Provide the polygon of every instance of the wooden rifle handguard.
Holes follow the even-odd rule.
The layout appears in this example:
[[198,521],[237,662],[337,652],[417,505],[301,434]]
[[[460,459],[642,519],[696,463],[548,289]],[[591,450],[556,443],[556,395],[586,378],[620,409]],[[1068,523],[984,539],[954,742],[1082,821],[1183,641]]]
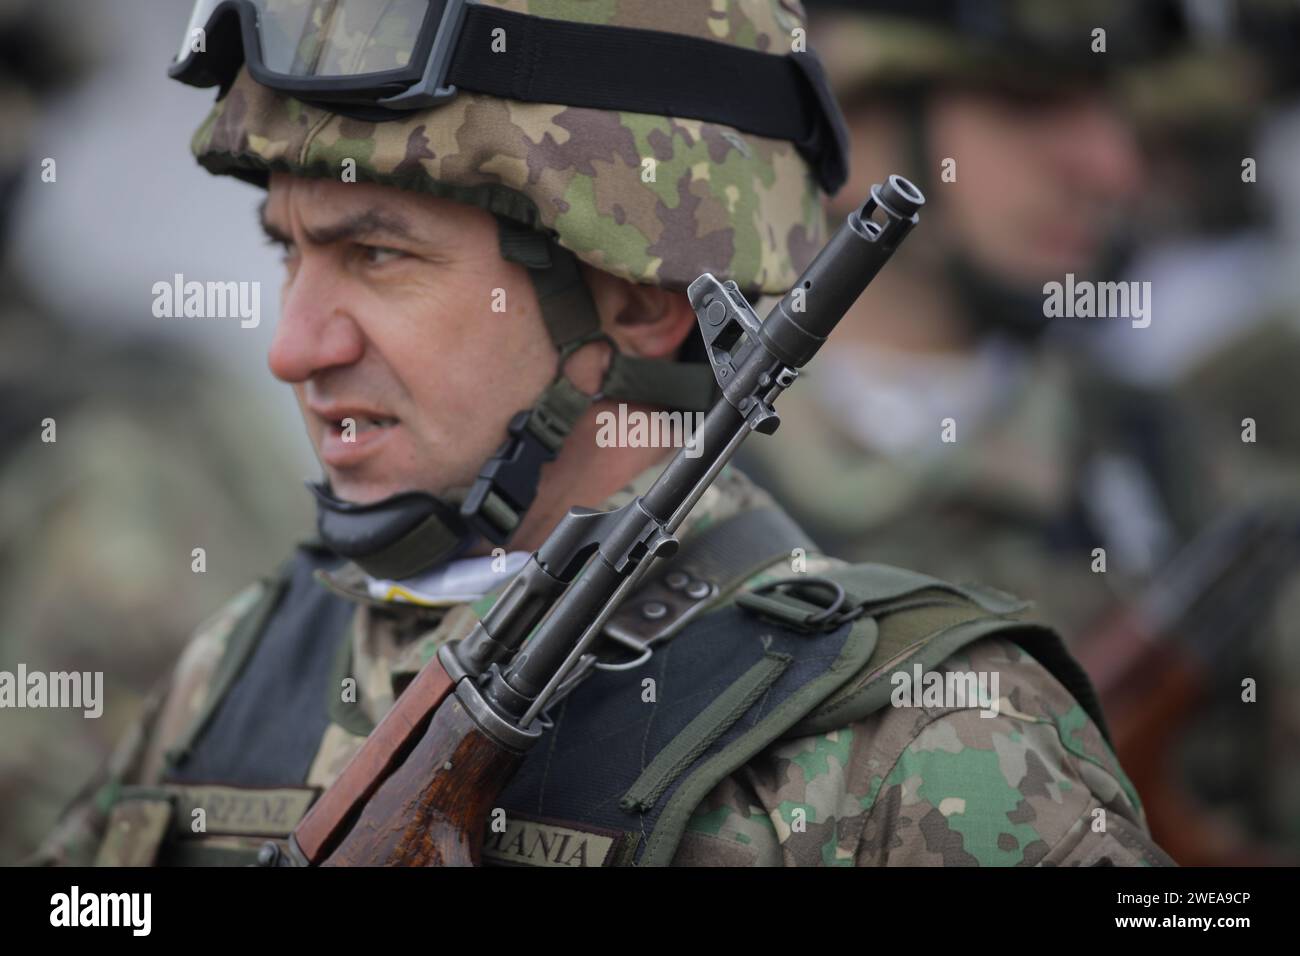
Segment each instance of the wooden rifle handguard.
[[477,866],[487,819],[500,794],[517,769],[523,755],[506,748],[483,732],[471,717],[458,697],[450,695],[434,713],[425,734],[398,769],[387,778],[360,812],[358,820],[323,866]]
[[342,837],[362,806],[413,749],[434,713],[454,689],[453,681],[436,657],[420,671],[377,725],[334,783],[328,787],[295,829],[293,838],[299,852],[310,865],[322,863]]

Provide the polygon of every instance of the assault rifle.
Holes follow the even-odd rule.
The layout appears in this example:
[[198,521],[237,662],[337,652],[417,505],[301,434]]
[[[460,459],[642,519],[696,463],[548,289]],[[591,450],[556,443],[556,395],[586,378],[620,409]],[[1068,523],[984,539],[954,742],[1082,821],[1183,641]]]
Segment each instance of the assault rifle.
[[528,751],[546,731],[548,710],[591,674],[598,659],[592,649],[609,617],[658,558],[671,557],[679,546],[674,532],[751,431],[772,434],[780,423],[773,405],[916,224],[924,198],[911,182],[893,175],[851,213],[794,286],[761,322],[734,282],[723,282],[706,272],[687,289],[722,394],[703,422],[694,458],[681,449],[646,493],[610,513],[580,507],[570,510],[465,639],[445,645],[404,690],[359,751],[298,825],[289,843],[294,863],[310,865],[476,865],[490,809]]
[[1244,659],[1243,647],[1266,627],[1281,590],[1300,573],[1300,508],[1290,501],[1267,501],[1225,513],[1175,555],[1138,601],[1107,616],[1099,625],[1085,633],[1076,650],[1079,659],[1091,677],[1106,714],[1117,754],[1142,798],[1152,833],[1161,846],[1182,865],[1296,865],[1293,855],[1265,845],[1225,815],[1215,813],[1187,787],[1173,760],[1184,731],[1210,693],[1227,688],[1217,677],[1226,661]]

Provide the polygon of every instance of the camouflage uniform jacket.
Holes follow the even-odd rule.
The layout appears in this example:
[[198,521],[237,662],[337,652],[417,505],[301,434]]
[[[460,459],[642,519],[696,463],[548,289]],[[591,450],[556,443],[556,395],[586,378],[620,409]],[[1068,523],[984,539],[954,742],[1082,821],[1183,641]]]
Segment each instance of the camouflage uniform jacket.
[[[944,441],[944,422],[936,416],[931,446],[886,455],[865,446],[818,386],[818,359],[805,370],[806,386],[781,396],[782,443],[748,442],[737,462],[829,552],[847,560],[884,562],[956,582],[974,581],[1034,599],[1042,615],[1071,643],[1098,623],[1099,614],[1141,593],[1153,570],[1211,514],[1222,483],[1211,472],[1203,443],[1159,397],[1110,380],[1063,356],[1044,351],[1033,354],[1006,375],[1007,384],[997,403],[975,422],[958,407],[951,410],[951,441]],[[1095,548],[1104,549],[1105,571],[1097,570]]]
[[[680,865],[909,865],[1154,864],[1169,861],[1148,837],[1139,800],[1100,732],[1073,697],[1033,658],[1005,639],[986,637],[945,664],[1001,674],[999,716],[982,718],[976,708],[890,707],[836,729],[775,741],[716,785],[691,813],[671,862]],[[137,727],[47,840],[38,859],[48,863],[89,862],[105,837],[108,807],[122,784],[157,784],[163,775],[167,752],[211,693],[224,644],[263,586],[255,584],[200,629],[147,719]],[[491,597],[481,602],[396,614],[372,599],[357,606],[351,625],[352,673],[363,687],[359,700],[373,723],[391,706],[399,675],[415,672],[442,642],[465,636]],[[728,467],[678,531],[683,541],[741,510],[770,506],[770,499],[737,471]],[[328,786],[364,738],[330,719],[304,782],[308,786]],[[615,508],[646,489],[659,469],[654,467],[604,504]],[[355,591],[355,569],[346,565],[328,576],[333,589]],[[806,570],[814,574],[839,563],[811,554]],[[790,575],[787,557],[769,569],[775,577]],[[530,862],[526,847],[515,862]]]

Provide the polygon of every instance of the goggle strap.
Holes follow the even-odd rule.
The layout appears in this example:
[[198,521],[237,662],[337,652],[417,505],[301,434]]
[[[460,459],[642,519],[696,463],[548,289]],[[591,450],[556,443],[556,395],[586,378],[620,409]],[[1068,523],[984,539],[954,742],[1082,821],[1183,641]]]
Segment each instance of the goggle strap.
[[[801,51],[780,56],[719,41],[663,31],[565,21],[479,4],[449,3],[434,33],[436,41],[425,53],[424,76],[406,80],[406,90],[393,90],[393,72],[347,76],[297,76],[274,73],[256,56],[245,55],[255,81],[311,102],[369,104],[398,118],[413,109],[429,109],[465,90],[508,100],[698,120],[793,144],[810,165],[825,192],[836,193],[847,177],[847,128],[814,53]],[[199,85],[209,85],[217,79],[200,58],[184,57],[172,65],[171,76]],[[747,155],[750,145],[734,139],[735,147]],[[241,23],[249,24],[249,11],[240,7]],[[220,53],[210,49],[200,57],[211,58]]]

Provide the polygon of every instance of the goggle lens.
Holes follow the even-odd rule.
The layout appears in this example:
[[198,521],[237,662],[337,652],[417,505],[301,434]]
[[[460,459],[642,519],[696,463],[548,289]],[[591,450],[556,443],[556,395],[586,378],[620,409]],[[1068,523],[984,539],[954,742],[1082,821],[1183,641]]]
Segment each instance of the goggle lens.
[[429,0],[256,0],[259,9],[261,54],[265,68],[278,74],[297,77],[353,77],[408,68],[419,34],[430,5]]

